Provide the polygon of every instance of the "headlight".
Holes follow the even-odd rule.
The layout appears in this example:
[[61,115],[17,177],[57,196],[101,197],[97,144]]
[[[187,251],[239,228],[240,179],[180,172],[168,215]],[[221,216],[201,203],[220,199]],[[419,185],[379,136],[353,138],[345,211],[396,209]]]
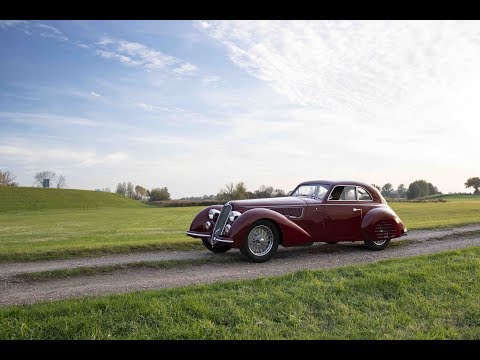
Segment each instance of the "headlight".
[[233,222],[237,217],[241,215],[241,213],[237,211],[231,211],[228,218],[230,222]]
[[208,215],[209,219],[212,220],[216,219],[220,213],[220,211],[216,209],[210,209]]

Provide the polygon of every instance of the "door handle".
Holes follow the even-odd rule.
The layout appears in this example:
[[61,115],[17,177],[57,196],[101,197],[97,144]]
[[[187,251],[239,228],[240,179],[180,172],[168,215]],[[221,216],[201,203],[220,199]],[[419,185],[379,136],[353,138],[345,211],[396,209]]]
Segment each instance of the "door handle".
[[357,211],[361,211],[362,209],[353,208],[353,211],[356,212]]

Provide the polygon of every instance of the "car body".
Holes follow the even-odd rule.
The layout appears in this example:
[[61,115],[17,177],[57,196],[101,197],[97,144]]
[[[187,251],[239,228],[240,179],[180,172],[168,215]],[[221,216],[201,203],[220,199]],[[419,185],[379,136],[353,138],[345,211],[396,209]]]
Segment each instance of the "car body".
[[389,206],[376,188],[366,183],[355,181],[331,181],[320,180],[304,182],[298,185],[290,196],[273,198],[240,200],[232,200],[223,205],[213,205],[202,210],[193,220],[186,235],[201,239],[206,247],[213,252],[224,252],[231,248],[239,248],[245,256],[256,262],[266,261],[274,254],[279,244],[285,247],[308,245],[317,242],[336,243],[344,241],[364,241],[368,249],[381,250],[387,246],[391,239],[406,235],[407,231],[401,220]]

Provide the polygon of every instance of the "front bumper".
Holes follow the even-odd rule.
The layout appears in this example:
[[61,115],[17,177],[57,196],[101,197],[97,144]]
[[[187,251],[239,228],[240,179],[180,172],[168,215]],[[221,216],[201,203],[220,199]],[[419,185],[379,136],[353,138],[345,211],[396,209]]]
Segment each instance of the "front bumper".
[[401,236],[406,236],[408,234],[408,230],[409,229],[405,228],[404,227],[403,232]]
[[[210,239],[212,235],[213,234],[205,233],[190,231],[186,231],[186,235],[195,238],[201,238]],[[216,241],[228,243],[233,243],[233,240],[231,239],[220,236],[217,236],[215,239]]]

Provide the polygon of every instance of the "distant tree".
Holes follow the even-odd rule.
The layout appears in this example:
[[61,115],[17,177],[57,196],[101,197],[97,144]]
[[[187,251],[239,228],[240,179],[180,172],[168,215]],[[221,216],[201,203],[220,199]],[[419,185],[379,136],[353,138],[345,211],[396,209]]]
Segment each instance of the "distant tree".
[[108,187],[104,187],[106,188],[102,188],[101,191],[104,192],[111,192],[111,189]]
[[146,197],[147,191],[147,189],[139,185],[138,185],[136,186],[135,187],[135,198],[138,199],[142,200]]
[[63,175],[61,174],[58,176],[57,183],[56,187],[59,188],[66,188],[66,177]]
[[275,197],[282,197],[286,196],[286,194],[284,190],[279,189],[275,189],[273,192],[272,196]]
[[226,184],[218,193],[216,198],[220,201],[225,201],[237,199],[245,199],[249,198],[249,193],[246,188],[245,184],[242,182],[240,182],[235,185],[232,183]]
[[125,196],[127,192],[127,185],[124,181],[123,183],[119,183],[117,184],[116,193],[121,195]]
[[474,194],[476,195],[480,195],[480,178],[478,177],[471,177],[466,181],[465,186],[467,188],[473,188],[474,190]]
[[438,188],[433,185],[434,184],[428,183],[429,189],[429,195],[441,194],[441,193],[438,189]]
[[149,196],[151,201],[159,201],[170,200],[170,194],[167,187],[162,187],[164,188],[155,188],[149,191]]
[[372,186],[381,192],[381,187],[375,184],[371,184]]
[[394,191],[394,189],[391,183],[387,183],[381,188],[381,192],[382,196],[383,196],[387,198],[391,198]]
[[273,187],[270,186],[266,187],[265,185],[261,185],[258,190],[254,191],[254,194],[253,194],[255,198],[269,198],[273,197],[273,193],[274,191]]
[[397,196],[400,198],[405,198],[406,196],[407,190],[404,185],[405,184],[400,184],[397,189]]
[[18,186],[18,183],[15,182],[16,177],[14,174],[9,171],[1,171],[0,169],[0,186]]
[[130,198],[135,198],[135,192],[133,184],[130,182],[128,182],[126,192],[126,196]]
[[52,171],[47,170],[43,170],[45,171],[37,172],[34,177],[34,181],[35,185],[40,186],[38,187],[43,187],[44,181],[46,179],[48,179],[50,184],[56,179],[56,173]]
[[406,195],[408,199],[412,199],[425,196],[439,194],[441,193],[434,185],[424,180],[416,180],[410,184],[408,189]]

